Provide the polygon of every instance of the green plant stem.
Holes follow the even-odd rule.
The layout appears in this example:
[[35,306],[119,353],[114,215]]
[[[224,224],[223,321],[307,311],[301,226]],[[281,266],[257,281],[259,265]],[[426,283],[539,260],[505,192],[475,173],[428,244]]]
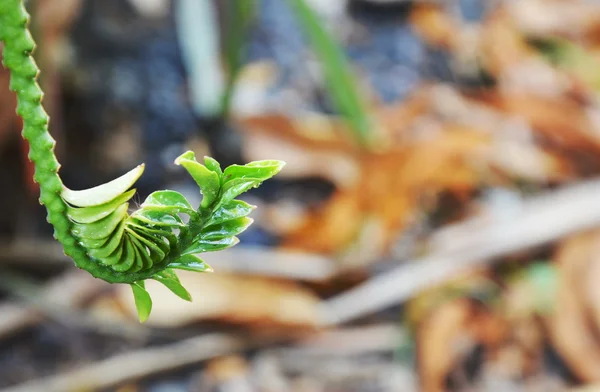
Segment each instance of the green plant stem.
[[31,54],[35,48],[35,43],[28,29],[30,17],[21,0],[1,0],[0,5],[0,40],[4,42],[3,64],[10,72],[10,89],[17,94],[17,113],[23,120],[22,136],[29,142],[30,149],[28,157],[35,165],[34,181],[39,184],[40,192],[39,202],[47,209],[47,221],[54,227],[54,238],[62,244],[65,254],[73,259],[77,267],[88,271],[95,277],[111,282],[122,281],[132,282],[141,278],[143,274],[131,274],[122,276],[89,258],[85,250],[71,234],[72,224],[66,214],[67,205],[60,196],[64,186],[58,173],[60,165],[54,153],[55,141],[48,131],[49,117],[42,104],[43,93],[37,81],[39,70]]

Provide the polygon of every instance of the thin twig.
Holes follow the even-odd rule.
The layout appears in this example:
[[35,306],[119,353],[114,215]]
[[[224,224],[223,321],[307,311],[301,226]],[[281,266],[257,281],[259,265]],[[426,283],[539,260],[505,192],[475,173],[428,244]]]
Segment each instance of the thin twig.
[[[333,259],[319,255],[301,252],[296,252],[273,249],[238,246],[214,254],[208,253],[202,255],[203,259],[217,271],[221,271],[275,277],[287,279],[311,281],[322,281],[332,278],[337,273],[336,264]],[[41,240],[29,241],[21,240],[16,242],[0,242],[0,265],[37,265],[62,266],[73,263],[63,252],[61,245],[55,241],[45,241]]]
[[525,249],[546,244],[571,234],[600,226],[600,181],[590,181],[562,189],[542,196],[538,196],[523,203],[521,207],[509,213],[477,219],[459,224],[438,234],[435,244],[435,251],[429,256],[407,263],[369,281],[325,302],[321,306],[323,324],[329,325],[347,322],[405,301],[424,289],[440,283],[474,267],[489,263],[495,258],[503,256]]
[[246,340],[232,335],[215,333],[183,340],[176,343],[156,348],[149,348],[117,355],[102,361],[62,374],[25,383],[4,389],[0,392],[72,392],[86,390],[94,390],[106,388],[131,380],[197,363],[211,358],[241,350],[249,345]]

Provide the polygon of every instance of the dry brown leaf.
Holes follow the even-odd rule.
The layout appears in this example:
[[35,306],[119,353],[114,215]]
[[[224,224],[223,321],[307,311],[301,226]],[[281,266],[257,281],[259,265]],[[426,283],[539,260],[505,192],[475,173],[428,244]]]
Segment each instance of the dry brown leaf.
[[217,384],[221,384],[234,379],[245,376],[248,373],[249,369],[248,363],[245,358],[237,355],[233,355],[215,359],[208,362],[206,366],[205,376],[209,378]]
[[417,361],[421,390],[428,392],[444,391],[447,378],[450,374],[471,352],[477,344],[482,344],[487,347],[494,347],[504,340],[507,330],[503,320],[489,312],[480,310],[469,298],[459,298],[441,304],[427,317],[421,322],[417,331]]
[[284,248],[299,249],[320,253],[329,253],[349,244],[358,233],[361,220],[360,193],[359,189],[352,189],[334,194],[323,208],[308,215],[303,224],[288,233],[282,245]]
[[559,270],[559,284],[556,304],[553,313],[548,317],[547,324],[550,339],[553,345],[574,374],[583,381],[590,382],[600,382],[600,342],[596,337],[597,331],[589,324],[586,309],[586,292],[582,287],[593,252],[597,250],[600,239],[600,232],[596,231],[575,236],[564,241],[559,248],[555,259]]
[[427,392],[444,391],[446,378],[452,369],[460,359],[466,357],[474,345],[474,338],[468,329],[469,322],[472,314],[472,309],[468,300],[461,299],[443,304],[420,325],[417,334],[417,356],[419,376],[422,391]]
[[[373,260],[387,251],[400,231],[412,223],[424,209],[435,208],[438,196],[445,193],[466,201],[476,189],[489,185],[505,185],[517,179],[541,182],[562,181],[573,176],[574,170],[565,157],[552,150],[545,150],[524,138],[506,118],[519,117],[531,122],[537,134],[559,136],[568,133],[562,140],[555,140],[563,151],[584,146],[590,151],[590,142],[598,143],[593,135],[586,131],[593,123],[575,102],[561,111],[563,100],[550,100],[528,95],[516,95],[516,104],[512,96],[489,94],[468,98],[457,92],[443,94],[447,90],[426,85],[401,104],[376,108],[374,116],[386,131],[386,136],[392,143],[377,151],[359,151],[343,137],[343,125],[323,115],[304,123],[281,115],[258,116],[241,120],[246,140],[247,159],[277,158],[286,160],[291,168],[288,174],[293,177],[316,175],[329,179],[337,185],[337,193],[318,210],[299,217],[284,235],[283,247],[321,253],[357,252],[355,245],[359,242],[366,222],[377,222],[377,232],[381,232],[381,245],[373,250]],[[569,119],[554,119],[564,112]],[[423,200],[434,200],[425,208]],[[552,119],[545,116],[551,110]]]
[[574,101],[567,98],[560,99],[536,96],[531,94],[492,94],[482,97],[495,107],[509,115],[518,116],[529,123],[534,132],[541,134],[558,146],[566,150],[585,151],[600,151],[600,138],[589,116],[581,105]]
[[514,20],[519,29],[528,35],[539,36],[553,34],[557,34],[569,37],[578,38],[584,37],[597,38],[596,34],[600,25],[600,7],[592,2],[580,1],[546,0],[526,0],[507,3],[506,8],[512,20]]
[[412,26],[425,42],[432,46],[448,48],[454,48],[456,43],[456,39],[459,35],[459,26],[456,20],[452,19],[447,12],[444,12],[443,8],[435,5],[418,3],[411,12],[410,19]]
[[496,78],[500,78],[506,72],[513,67],[523,63],[532,56],[534,52],[527,43],[524,36],[518,30],[507,11],[503,9],[500,9],[495,12],[485,21],[482,31],[482,37],[480,41],[481,60],[485,70]]
[[[317,323],[317,309],[318,299],[312,292],[293,283],[255,276],[246,276],[223,274],[202,274],[179,270],[178,275],[183,286],[187,288],[193,298],[192,302],[183,301],[158,282],[151,280],[147,280],[146,287],[153,300],[152,312],[147,322],[147,325],[172,328],[200,321],[218,321],[260,329],[275,327],[285,330],[303,330],[313,328]],[[132,318],[136,318],[136,311],[130,289],[126,284],[117,290],[118,298]]]

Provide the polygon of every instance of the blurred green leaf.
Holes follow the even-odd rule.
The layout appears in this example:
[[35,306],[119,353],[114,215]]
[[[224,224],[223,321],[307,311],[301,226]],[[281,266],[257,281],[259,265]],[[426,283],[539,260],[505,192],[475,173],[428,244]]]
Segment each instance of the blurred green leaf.
[[600,92],[600,63],[596,57],[582,46],[574,42],[557,37],[549,37],[541,39],[535,39],[530,41],[532,45],[536,47],[545,58],[553,64],[566,70],[574,73],[598,92]]
[[555,266],[548,262],[536,262],[527,267],[523,272],[522,278],[528,282],[534,295],[532,299],[535,311],[541,314],[546,314],[550,312],[554,309],[556,302],[556,297],[558,290],[558,272]]
[[164,285],[177,296],[187,301],[193,300],[190,294],[181,284],[176,274],[172,270],[166,269],[156,274],[152,278],[158,281]]
[[151,298],[149,294],[146,290],[144,281],[140,281],[129,285],[132,287],[133,294],[138,315],[140,322],[144,323],[148,318],[150,314],[152,307],[152,302]]
[[324,74],[326,84],[333,103],[342,116],[346,119],[358,142],[365,147],[371,143],[371,123],[366,106],[362,99],[359,91],[342,48],[338,45],[333,37],[326,29],[316,13],[308,6],[304,0],[288,0],[305,32],[311,42],[313,50],[320,61]]
[[224,36],[224,47],[225,59],[228,71],[226,85],[221,105],[221,117],[225,118],[228,116],[235,87],[242,65],[245,46],[248,39],[247,31],[255,15],[256,9],[256,0],[224,0],[226,6],[225,21],[226,30]]

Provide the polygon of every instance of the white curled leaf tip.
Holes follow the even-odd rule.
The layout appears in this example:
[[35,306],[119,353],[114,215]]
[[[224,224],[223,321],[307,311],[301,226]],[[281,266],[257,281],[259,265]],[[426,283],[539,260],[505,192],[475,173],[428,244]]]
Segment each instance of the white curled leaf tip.
[[106,203],[112,200],[125,192],[132,187],[142,174],[145,168],[145,164],[141,164],[130,171],[114,180],[98,186],[84,190],[75,191],[64,187],[61,196],[66,202],[74,206],[81,207],[87,207],[99,205]]

